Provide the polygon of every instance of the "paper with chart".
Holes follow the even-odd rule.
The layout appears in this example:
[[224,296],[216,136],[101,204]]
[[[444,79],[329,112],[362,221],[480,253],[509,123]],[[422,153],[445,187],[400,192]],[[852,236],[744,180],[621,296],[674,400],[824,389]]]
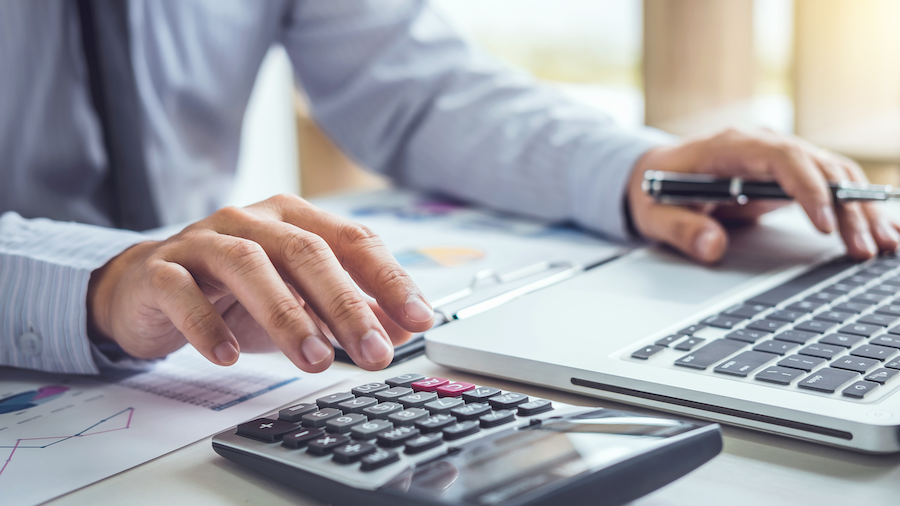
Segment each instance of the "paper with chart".
[[210,364],[188,345],[148,371],[96,377],[64,375],[0,368],[0,502],[5,506],[31,505],[43,502],[155,458],[344,380],[356,373],[334,369],[315,375],[302,372],[279,354],[256,355],[244,354],[235,366],[224,368]]

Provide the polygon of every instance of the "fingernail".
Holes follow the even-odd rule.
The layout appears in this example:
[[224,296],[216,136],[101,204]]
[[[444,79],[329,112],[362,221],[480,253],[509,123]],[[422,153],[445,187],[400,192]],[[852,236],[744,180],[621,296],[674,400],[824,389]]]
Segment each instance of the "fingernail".
[[694,251],[696,256],[705,259],[709,259],[714,253],[713,248],[718,238],[718,233],[713,230],[706,230],[699,235],[695,241]]
[[833,231],[837,227],[836,217],[833,209],[829,204],[820,208],[817,219],[819,226],[829,233]]
[[239,353],[235,346],[229,342],[223,342],[214,348],[213,353],[214,355],[221,363],[230,364],[237,360]]
[[420,298],[415,296],[409,299],[405,306],[406,317],[413,322],[425,322],[430,321],[434,316],[434,310]]
[[874,255],[877,251],[877,247],[875,244],[873,239],[869,233],[865,232],[860,232],[856,234],[855,240],[855,244],[857,248],[865,251],[872,255]]
[[316,365],[328,359],[331,354],[331,347],[328,345],[323,337],[317,335],[313,335],[306,338],[301,345],[301,351],[306,361],[311,365]]
[[366,362],[373,363],[381,362],[388,358],[392,351],[385,338],[378,331],[370,330],[363,338],[360,343],[362,357]]
[[896,243],[900,241],[900,237],[894,227],[887,223],[883,221],[878,221],[877,227],[879,235],[887,239]]

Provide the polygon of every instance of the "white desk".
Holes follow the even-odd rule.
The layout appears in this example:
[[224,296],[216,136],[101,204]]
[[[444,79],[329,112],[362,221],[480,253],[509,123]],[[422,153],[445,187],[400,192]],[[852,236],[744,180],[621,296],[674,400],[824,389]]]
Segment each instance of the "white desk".
[[[637,501],[635,505],[723,505],[736,506],[813,505],[817,506],[840,505],[888,506],[900,504],[900,454],[889,456],[870,456],[742,429],[725,427],[725,450],[714,460],[680,480]],[[122,505],[189,504],[193,506],[262,504],[269,505],[319,504],[297,491],[258,475],[217,455],[207,439],[52,501],[52,506],[86,505]],[[407,371],[493,386],[572,404],[605,406],[633,410],[637,409],[595,399],[449,370],[420,357],[385,371],[365,373],[329,390],[346,391],[359,384],[382,380]],[[339,363],[336,367],[351,367]]]

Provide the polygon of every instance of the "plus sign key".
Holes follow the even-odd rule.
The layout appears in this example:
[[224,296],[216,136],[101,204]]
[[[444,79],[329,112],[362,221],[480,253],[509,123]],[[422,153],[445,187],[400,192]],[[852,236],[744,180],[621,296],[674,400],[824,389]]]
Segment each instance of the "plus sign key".
[[272,443],[279,441],[283,435],[299,428],[296,424],[283,421],[265,418],[261,418],[238,425],[237,430],[238,435]]

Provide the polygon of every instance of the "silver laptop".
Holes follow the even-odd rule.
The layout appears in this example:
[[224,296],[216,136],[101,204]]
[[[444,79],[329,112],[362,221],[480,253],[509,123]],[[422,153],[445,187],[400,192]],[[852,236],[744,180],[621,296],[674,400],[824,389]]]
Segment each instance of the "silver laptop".
[[859,265],[845,260],[838,239],[817,234],[794,207],[766,215],[761,225],[734,234],[728,257],[712,268],[701,266],[663,248],[641,248],[565,281],[479,314],[437,328],[426,334],[427,356],[435,362],[458,369],[624,402],[865,452],[884,453],[900,451],[900,301],[900,257],[882,257]]

